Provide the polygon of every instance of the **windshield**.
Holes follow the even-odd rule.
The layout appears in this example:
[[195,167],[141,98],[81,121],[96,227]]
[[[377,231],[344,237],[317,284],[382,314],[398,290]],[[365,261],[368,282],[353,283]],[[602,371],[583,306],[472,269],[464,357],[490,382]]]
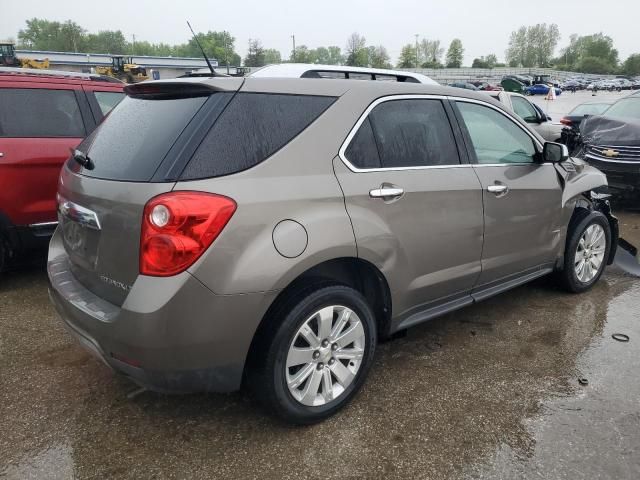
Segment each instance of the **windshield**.
[[604,112],[611,104],[603,103],[598,104],[594,103],[595,104],[586,104],[580,105],[574,108],[569,115],[571,116],[588,115],[598,115]]
[[627,98],[618,101],[603,113],[607,116],[628,119],[640,120],[640,98]]

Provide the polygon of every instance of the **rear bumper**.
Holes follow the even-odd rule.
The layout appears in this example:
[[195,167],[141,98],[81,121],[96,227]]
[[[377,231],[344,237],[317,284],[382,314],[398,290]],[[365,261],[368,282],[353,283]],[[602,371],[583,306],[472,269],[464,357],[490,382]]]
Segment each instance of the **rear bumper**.
[[127,376],[140,385],[151,390],[168,393],[181,393],[201,391],[230,392],[240,388],[245,361],[255,330],[276,293],[221,296],[214,294],[196,279],[186,272],[170,279],[138,277],[122,307],[112,304],[96,296],[76,280],[70,270],[66,254],[60,249],[59,240],[54,234],[51,244],[48,265],[51,300],[68,329],[84,348],[111,368]]

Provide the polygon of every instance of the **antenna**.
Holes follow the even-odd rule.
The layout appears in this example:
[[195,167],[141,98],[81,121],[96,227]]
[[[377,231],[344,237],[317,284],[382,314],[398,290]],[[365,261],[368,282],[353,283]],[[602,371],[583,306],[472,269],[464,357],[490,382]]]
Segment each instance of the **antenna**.
[[208,58],[205,53],[205,52],[188,20],[187,20],[187,24],[193,35],[194,39],[196,42],[201,51],[204,58],[213,76],[217,75],[216,74]]

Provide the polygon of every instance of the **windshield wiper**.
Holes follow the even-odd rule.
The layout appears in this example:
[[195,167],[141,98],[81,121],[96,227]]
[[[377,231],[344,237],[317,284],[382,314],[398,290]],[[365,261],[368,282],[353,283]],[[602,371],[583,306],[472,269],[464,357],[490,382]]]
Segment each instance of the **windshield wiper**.
[[92,160],[83,152],[77,149],[70,149],[73,159],[80,165],[88,170],[92,170],[94,167]]

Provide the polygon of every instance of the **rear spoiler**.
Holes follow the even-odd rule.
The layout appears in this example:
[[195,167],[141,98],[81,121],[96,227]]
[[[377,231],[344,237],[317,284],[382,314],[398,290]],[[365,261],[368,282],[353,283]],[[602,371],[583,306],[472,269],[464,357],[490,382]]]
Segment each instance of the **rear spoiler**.
[[167,81],[158,81],[144,82],[128,85],[124,88],[124,92],[129,96],[134,98],[155,99],[172,99],[208,96],[217,92],[234,92],[240,89],[244,80],[241,78],[216,78],[205,81],[190,79]]

